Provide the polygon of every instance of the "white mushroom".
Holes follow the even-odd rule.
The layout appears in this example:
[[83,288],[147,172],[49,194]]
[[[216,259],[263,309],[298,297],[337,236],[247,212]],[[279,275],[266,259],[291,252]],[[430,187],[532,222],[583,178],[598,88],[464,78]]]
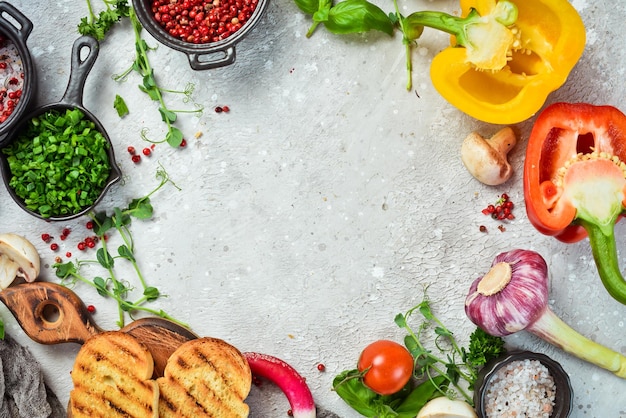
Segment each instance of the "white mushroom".
[[30,241],[19,235],[11,233],[0,234],[0,289],[5,289],[19,276],[28,282],[32,282],[38,277],[40,270],[40,258],[36,249]]
[[515,146],[517,139],[513,131],[510,127],[505,127],[490,138],[486,139],[474,131],[464,139],[461,149],[461,160],[469,172],[478,180],[487,185],[496,185],[503,184],[511,177],[513,170],[507,159],[507,155],[511,149]]
[[477,416],[473,408],[467,403],[461,400],[452,400],[444,396],[438,397],[431,400],[419,411],[417,418],[476,418]]

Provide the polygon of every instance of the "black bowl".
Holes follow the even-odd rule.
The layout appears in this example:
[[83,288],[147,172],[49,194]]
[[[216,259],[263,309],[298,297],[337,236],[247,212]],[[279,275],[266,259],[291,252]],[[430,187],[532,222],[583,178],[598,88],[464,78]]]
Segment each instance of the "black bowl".
[[[82,208],[79,212],[68,214],[48,216],[43,216],[37,212],[30,210],[9,184],[12,174],[6,155],[0,151],[0,162],[3,180],[11,196],[20,207],[32,215],[47,221],[64,221],[82,216],[90,211],[102,198],[107,190],[121,178],[121,171],[117,165],[111,141],[103,126],[95,116],[84,107],[82,103],[85,81],[96,60],[99,50],[99,45],[96,39],[88,36],[82,36],[75,41],[73,46],[70,76],[65,93],[60,102],[46,105],[36,109],[21,119],[12,133],[8,136],[4,147],[13,142],[17,137],[24,126],[35,117],[52,110],[63,113],[67,110],[79,109],[84,114],[85,118],[93,122],[96,128],[104,137],[108,145],[107,154],[110,167],[110,173],[97,199],[90,206]],[[87,54],[83,59],[83,53],[87,49]]]
[[270,0],[259,0],[253,14],[243,26],[225,39],[211,43],[197,44],[186,42],[169,34],[155,19],[151,8],[152,0],[132,0],[133,6],[138,19],[142,26],[159,42],[168,47],[182,52],[187,55],[191,68],[195,70],[206,70],[226,66],[234,63],[236,56],[235,45],[240,42],[259,21],[267,8]]
[[[24,73],[24,78],[22,94],[13,112],[4,122],[0,124],[0,146],[5,145],[7,136],[21,120],[23,116],[29,109],[36,95],[37,85],[37,78],[36,69],[26,43],[29,36],[33,28],[32,22],[16,8],[12,5],[6,2],[0,2],[0,34],[13,43],[17,50],[22,63],[22,69]],[[6,18],[8,15],[12,20]]]
[[538,360],[548,369],[556,384],[555,404],[550,418],[568,418],[572,409],[573,398],[572,389],[569,377],[560,364],[543,354],[526,351],[515,351],[509,353],[502,357],[489,361],[480,372],[475,386],[474,399],[477,414],[479,418],[485,418],[486,414],[485,410],[486,394],[492,380],[498,371],[512,362],[520,360]]

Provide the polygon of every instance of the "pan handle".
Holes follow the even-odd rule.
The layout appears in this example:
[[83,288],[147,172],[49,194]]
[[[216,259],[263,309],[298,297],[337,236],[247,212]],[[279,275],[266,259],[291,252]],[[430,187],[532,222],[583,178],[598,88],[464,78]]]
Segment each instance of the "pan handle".
[[[82,36],[74,42],[72,51],[71,62],[70,76],[66,90],[60,102],[62,104],[83,107],[83,98],[84,88],[87,77],[95,62],[99,52],[99,43],[95,38],[88,36]],[[85,49],[87,55],[83,57]]]
[[25,283],[10,287],[0,292],[0,299],[12,313],[26,334],[35,341],[42,344],[56,344],[70,342],[82,344],[90,337],[102,331],[92,320],[86,306],[78,296],[70,289],[55,283],[43,282],[36,282],[32,283]]
[[[25,43],[33,28],[33,23],[22,13],[14,6],[6,2],[0,2],[0,20],[6,23],[8,29],[22,41]],[[3,13],[6,13],[18,23],[19,27],[14,24],[8,19],[3,16]]]

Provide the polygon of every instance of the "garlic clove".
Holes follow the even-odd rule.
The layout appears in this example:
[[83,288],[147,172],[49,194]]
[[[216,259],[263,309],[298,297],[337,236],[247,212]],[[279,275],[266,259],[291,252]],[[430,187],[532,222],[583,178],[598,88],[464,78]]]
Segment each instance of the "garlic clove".
[[417,418],[477,418],[476,412],[474,410],[469,404],[461,400],[455,400],[442,396],[443,397],[438,397],[431,400],[418,412]]
[[0,290],[8,287],[18,276],[29,282],[33,282],[39,276],[40,270],[40,258],[38,252],[31,242],[22,236],[12,233],[0,234]]

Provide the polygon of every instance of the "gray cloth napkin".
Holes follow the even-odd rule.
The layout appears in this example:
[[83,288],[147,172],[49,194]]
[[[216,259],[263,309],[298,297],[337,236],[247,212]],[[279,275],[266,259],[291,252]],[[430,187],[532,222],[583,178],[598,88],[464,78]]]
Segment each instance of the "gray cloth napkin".
[[0,367],[2,371],[0,378],[0,418],[59,418],[66,417],[66,412],[56,396],[45,384],[39,363],[29,350],[16,342],[5,334],[5,339],[0,341]]

